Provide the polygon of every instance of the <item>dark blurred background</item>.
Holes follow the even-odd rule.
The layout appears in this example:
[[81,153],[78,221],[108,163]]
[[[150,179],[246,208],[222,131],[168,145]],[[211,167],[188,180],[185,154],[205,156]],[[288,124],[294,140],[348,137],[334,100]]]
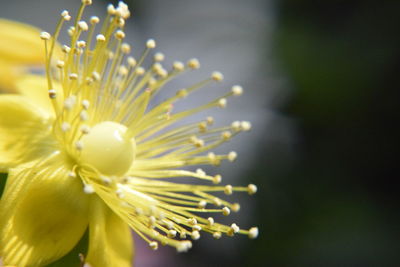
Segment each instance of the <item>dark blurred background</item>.
[[[236,144],[239,154],[243,149],[245,157],[239,157],[238,163],[243,160],[236,183],[255,182],[259,188],[259,193],[242,204],[243,212],[234,218],[235,222],[242,223],[247,227],[258,225],[261,233],[257,240],[248,240],[242,237],[224,238],[229,242],[212,240],[203,235],[188,254],[177,254],[170,248],[155,253],[142,246],[139,239],[136,260],[137,266],[345,266],[400,266],[398,256],[400,245],[398,180],[400,171],[396,156],[400,134],[398,105],[400,94],[397,75],[400,68],[400,1],[338,0],[314,1],[310,0],[242,1],[155,1],[136,0],[127,1],[135,12],[135,18],[131,25],[144,36],[154,35],[164,43],[164,48],[177,50],[174,55],[189,56],[184,49],[187,45],[192,53],[200,53],[199,58],[209,62],[207,70],[215,66],[223,71],[228,68],[228,82],[238,80],[247,88],[245,106],[239,106],[242,112],[253,121],[255,134],[240,139],[242,145]],[[216,51],[207,50],[209,46],[217,45]],[[219,52],[225,56],[223,60],[218,59]],[[211,28],[207,21],[215,23]]]

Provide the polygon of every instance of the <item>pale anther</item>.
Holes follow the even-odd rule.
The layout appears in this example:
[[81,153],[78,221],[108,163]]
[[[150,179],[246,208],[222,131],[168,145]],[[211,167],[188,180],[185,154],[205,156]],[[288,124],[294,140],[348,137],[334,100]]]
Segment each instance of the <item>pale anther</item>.
[[249,231],[248,235],[250,239],[254,239],[257,238],[257,237],[259,233],[259,231],[257,227],[253,227],[249,229]]
[[88,26],[86,22],[84,21],[79,21],[78,23],[78,27],[83,31],[87,31],[89,27]]
[[54,89],[50,89],[48,90],[49,96],[51,99],[55,99],[56,97],[56,90]]
[[220,239],[221,237],[221,232],[215,232],[214,231],[213,236],[215,239]]
[[156,47],[156,43],[153,39],[149,39],[146,43],[146,47],[150,49],[152,49]]
[[61,60],[57,60],[56,66],[58,67],[56,68],[60,68],[60,69],[64,67],[65,63],[65,62]]
[[126,54],[129,54],[131,50],[131,46],[129,44],[125,43],[124,42],[121,46],[121,51]]
[[78,74],[76,73],[73,73],[69,74],[69,79],[72,80],[77,80],[78,78]]
[[215,175],[213,179],[213,183],[215,184],[219,184],[222,180],[222,179],[221,175]]
[[82,112],[81,110],[80,117],[81,121],[87,121],[88,119],[88,114],[84,109]]
[[155,241],[153,241],[149,243],[149,245],[153,250],[157,250],[158,248],[158,243]]
[[82,125],[80,128],[81,133],[86,134],[87,134],[91,131],[90,130],[89,126],[85,125]]
[[231,206],[231,210],[234,212],[238,212],[240,209],[240,204],[239,203],[235,203]]
[[95,192],[95,191],[92,185],[88,184],[85,184],[84,187],[84,193],[89,194],[91,194]]
[[230,213],[230,209],[228,207],[224,207],[222,210],[222,212],[224,216],[228,216]]
[[249,131],[251,128],[251,123],[247,121],[242,121],[241,124],[241,128],[245,131]]
[[41,32],[40,34],[40,38],[43,40],[48,40],[52,37],[51,36],[48,32]]
[[87,5],[91,5],[92,4],[92,0],[82,0],[82,4]]
[[131,57],[128,57],[127,60],[128,64],[132,67],[134,67],[136,65],[136,61],[135,58]]
[[171,238],[175,238],[177,233],[177,231],[175,230],[169,230],[168,233],[168,237]]
[[216,81],[222,81],[223,79],[224,78],[222,73],[220,72],[214,72],[211,74],[211,78]]
[[173,64],[173,68],[177,71],[183,71],[184,69],[184,65],[183,63],[179,61],[175,61]]
[[99,17],[95,16],[92,16],[90,19],[90,23],[92,24],[96,24],[100,22],[100,21]]
[[163,61],[165,57],[163,53],[158,52],[158,54],[157,52],[154,56],[154,61],[159,62]]
[[122,30],[118,30],[115,34],[115,37],[120,40],[124,39],[125,38],[125,34]]
[[90,105],[90,102],[89,101],[85,99],[86,100],[83,100],[81,104],[82,104],[83,109],[88,110]]
[[224,108],[226,107],[227,103],[227,102],[226,98],[222,98],[218,100],[218,103],[219,107]]
[[99,34],[96,36],[96,40],[99,42],[104,42],[106,39],[104,35],[103,34]]
[[227,195],[231,195],[233,193],[233,189],[232,185],[226,185],[224,189],[224,193]]
[[189,68],[194,69],[198,69],[200,66],[200,61],[199,63],[198,59],[194,58],[192,59],[190,59],[187,64]]
[[237,157],[237,153],[234,151],[230,151],[232,152],[229,152],[228,156],[228,160],[231,162],[235,161],[235,160]]
[[207,222],[208,220],[208,225],[211,226],[215,225],[214,224],[214,219],[212,217],[208,217]]
[[248,187],[248,193],[251,195],[255,194],[257,191],[257,186],[253,184],[249,184]]
[[83,145],[82,141],[76,141],[75,144],[76,149],[79,151],[81,151],[83,149]]
[[243,88],[241,86],[237,85],[236,85],[232,87],[232,92],[235,96],[239,96],[242,95],[243,91]]
[[69,123],[65,122],[64,121],[61,125],[61,130],[64,132],[66,132],[70,130],[71,129],[71,125]]
[[198,207],[198,208],[203,209],[206,207],[207,203],[205,200],[201,200],[200,202],[199,200]]
[[193,240],[198,240],[200,238],[200,234],[199,231],[195,230],[193,231],[192,231],[191,235]]

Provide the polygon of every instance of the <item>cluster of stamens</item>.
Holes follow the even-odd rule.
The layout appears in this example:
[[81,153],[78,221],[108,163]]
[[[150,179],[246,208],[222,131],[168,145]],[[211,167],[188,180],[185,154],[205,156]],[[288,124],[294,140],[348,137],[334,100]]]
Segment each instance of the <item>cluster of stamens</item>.
[[[80,178],[83,183],[83,191],[88,194],[95,193],[138,234],[155,250],[159,243],[175,246],[178,251],[187,251],[191,246],[191,242],[185,238],[200,239],[200,232],[208,232],[218,239],[224,234],[231,236],[238,233],[254,238],[259,234],[255,226],[249,230],[242,229],[234,223],[230,226],[217,223],[213,217],[203,218],[198,213],[221,213],[226,216],[241,209],[238,203],[231,203],[213,195],[216,191],[231,195],[235,192],[247,192],[251,195],[258,191],[253,183],[246,187],[218,186],[221,181],[221,175],[209,175],[201,169],[194,171],[179,169],[194,165],[219,165],[222,160],[234,161],[238,154],[233,151],[224,155],[209,152],[242,132],[250,130],[250,122],[236,121],[226,127],[213,128],[214,118],[208,117],[202,121],[166,130],[168,126],[198,112],[215,107],[225,108],[229,97],[242,95],[243,88],[235,84],[228,93],[203,105],[177,113],[173,112],[174,103],[212,82],[223,81],[223,74],[214,71],[210,77],[186,88],[178,90],[176,94],[150,109],[148,105],[168,82],[182,73],[200,68],[198,59],[191,59],[185,64],[176,60],[169,69],[162,64],[165,57],[162,53],[155,53],[148,69],[143,64],[150,51],[157,46],[153,39],[147,41],[144,51],[136,58],[131,55],[132,47],[124,42],[125,34],[124,30],[125,20],[131,15],[127,7],[122,1],[117,7],[108,5],[107,16],[97,35],[96,27],[101,22],[97,16],[90,17],[89,24],[81,18],[86,6],[91,4],[91,0],[82,0],[82,4],[72,26],[67,29],[71,41],[69,45],[58,46],[57,40],[64,23],[72,20],[67,10],[63,11],[53,37],[44,31],[41,35],[46,47],[46,67],[50,100],[53,105],[55,116],[53,131],[64,150],[74,162],[69,175],[73,179]],[[190,177],[210,182],[216,185],[198,185],[164,181],[170,178],[181,178]],[[115,155],[117,161],[108,160]],[[105,150],[104,145],[113,145]]]

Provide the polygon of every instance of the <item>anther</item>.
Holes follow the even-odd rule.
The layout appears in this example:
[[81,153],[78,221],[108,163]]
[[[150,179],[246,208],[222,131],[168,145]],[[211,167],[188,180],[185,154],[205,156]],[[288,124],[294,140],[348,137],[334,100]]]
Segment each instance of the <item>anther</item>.
[[189,218],[187,219],[189,224],[192,225],[196,225],[197,223],[197,222],[196,218]]
[[127,60],[128,64],[132,67],[134,67],[135,66],[137,62],[136,62],[135,58],[131,57],[128,57]]
[[195,230],[193,232],[192,230],[191,236],[193,240],[198,240],[200,238],[200,234],[199,231]]
[[69,36],[73,36],[75,32],[75,27],[74,26],[70,26],[67,32],[68,32]]
[[207,123],[205,122],[200,122],[198,125],[199,131],[202,133],[206,132],[207,128]]
[[72,178],[76,178],[77,177],[75,172],[74,171],[70,171],[68,174],[68,177]]
[[207,123],[208,125],[212,125],[214,122],[214,118],[210,116],[206,118]]
[[95,191],[92,185],[88,184],[85,184],[83,189],[84,191],[84,193],[89,194],[91,194],[95,192]]
[[228,216],[230,213],[230,209],[228,207],[224,207],[222,210],[222,212],[224,216]]
[[68,45],[63,45],[62,50],[64,53],[68,54],[70,51],[71,50],[70,47],[66,46]]
[[41,32],[40,34],[40,38],[43,40],[48,40],[52,37],[51,36],[48,32]]
[[87,121],[88,119],[88,115],[86,111],[84,109],[82,112],[81,110],[80,117],[81,121]]
[[115,7],[111,4],[110,3],[107,7],[107,10],[108,14],[113,15],[117,12],[116,11]]
[[259,233],[259,231],[257,227],[253,227],[249,229],[248,237],[251,239],[253,239],[257,238],[257,237]]
[[247,121],[242,121],[241,123],[240,121],[241,127],[244,131],[249,131],[251,128],[251,123]]
[[208,225],[211,226],[215,225],[214,224],[214,219],[212,217],[208,217],[207,222],[208,220]]
[[228,140],[232,137],[232,136],[231,132],[227,131],[223,131],[225,132],[222,132],[221,136],[223,140],[227,141]]
[[92,74],[92,78],[96,81],[99,81],[101,78],[100,74],[98,72],[94,71]]
[[136,67],[135,73],[140,76],[144,74],[145,73],[145,69],[142,67],[138,67],[137,69]]
[[65,63],[64,61],[60,60],[58,60],[56,64],[57,68],[62,69],[64,67]]
[[100,21],[99,17],[95,16],[92,16],[90,19],[90,23],[93,25],[99,23]]
[[184,69],[184,65],[183,63],[179,61],[175,61],[173,64],[173,66],[174,70],[179,71],[183,71]]
[[71,129],[71,125],[69,123],[65,122],[64,121],[61,125],[61,130],[64,132],[66,132],[70,130]]
[[213,178],[213,183],[215,184],[219,184],[220,183],[222,179],[221,175],[215,175]]
[[175,230],[169,230],[167,236],[170,238],[175,238],[177,233],[177,231]]
[[82,0],[82,4],[87,5],[91,5],[92,4],[92,0]]
[[232,87],[232,92],[235,96],[239,96],[242,95],[243,91],[243,88],[241,86],[237,85],[236,85]]
[[149,39],[146,43],[146,47],[150,49],[152,49],[156,47],[156,43],[153,39]]
[[48,90],[49,96],[51,99],[55,99],[56,97],[56,90],[54,89],[50,89]]
[[231,210],[234,212],[238,212],[240,209],[240,204],[239,203],[235,203],[231,206]]
[[221,232],[215,232],[214,231],[213,236],[215,239],[220,239],[221,237]]
[[102,175],[100,178],[105,185],[110,185],[112,181],[109,177],[105,176]]
[[150,249],[157,250],[158,248],[158,243],[155,241],[153,241],[149,243],[149,246],[152,248]]
[[235,161],[235,160],[237,157],[237,153],[234,151],[230,151],[232,152],[229,152],[228,156],[228,160],[231,162]]
[[81,151],[83,148],[83,142],[81,141],[76,141],[75,144],[76,149],[79,151]]
[[88,100],[84,100],[83,99],[82,104],[83,109],[88,110],[89,109],[90,103]]
[[191,228],[194,230],[199,231],[203,230],[201,229],[203,228],[199,225],[195,225]]
[[226,185],[224,189],[224,193],[227,195],[231,195],[233,193],[233,189],[232,185]]
[[194,58],[192,59],[191,59],[187,62],[187,66],[192,69],[196,69],[200,68],[200,61],[199,63],[198,59]]
[[238,233],[240,231],[240,227],[236,224],[234,223],[232,224],[231,225],[231,229],[232,229],[234,233]]
[[103,34],[99,34],[96,36],[96,40],[99,42],[104,42],[106,39],[104,35]]
[[86,42],[82,40],[78,41],[77,42],[77,47],[81,48],[85,48],[86,46]]
[[187,252],[192,246],[192,245],[191,241],[187,240],[183,241],[182,240],[176,248],[178,253],[179,252]]
[[85,125],[82,125],[80,128],[80,130],[82,134],[89,134],[90,130],[89,126]]
[[224,108],[226,107],[227,103],[227,102],[226,98],[222,98],[218,100],[218,103],[219,107]]
[[68,11],[67,10],[63,10],[65,11],[62,11],[61,15],[65,21],[69,21],[71,18],[71,16],[70,16]]
[[131,50],[131,46],[129,44],[125,43],[124,42],[121,46],[121,51],[126,54],[129,54]]
[[76,73],[73,73],[69,74],[69,79],[72,80],[77,80],[78,78],[78,74]]
[[163,53],[158,52],[158,53],[155,54],[153,58],[155,62],[161,62],[163,61],[165,57]]
[[223,80],[223,78],[224,78],[222,73],[220,72],[213,72],[211,75],[211,77],[213,80],[218,81],[218,82]]
[[234,121],[231,125],[231,126],[234,131],[239,132],[241,129],[241,125],[240,121]]
[[115,37],[120,40],[124,39],[125,38],[125,34],[122,30],[118,30],[115,34]]
[[84,21],[80,21],[78,22],[78,26],[82,31],[86,31],[88,30],[88,26],[86,22]]
[[204,209],[206,207],[207,203],[205,200],[201,200],[200,202],[199,200],[198,207],[200,209]]
[[221,206],[222,204],[221,200],[219,198],[215,197],[216,198],[212,198],[214,199],[212,200],[215,205],[217,206]]
[[248,191],[249,195],[252,195],[256,193],[257,191],[257,186],[253,184],[249,184],[248,187]]

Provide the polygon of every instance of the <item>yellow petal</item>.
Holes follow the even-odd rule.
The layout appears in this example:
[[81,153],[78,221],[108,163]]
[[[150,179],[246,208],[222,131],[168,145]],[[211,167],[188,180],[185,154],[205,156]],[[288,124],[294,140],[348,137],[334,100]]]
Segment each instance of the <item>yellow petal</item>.
[[89,229],[89,252],[86,260],[89,265],[93,267],[128,267],[132,266],[133,248],[133,242],[130,230],[127,224],[123,221],[106,206],[103,201],[97,197],[93,197],[91,204],[91,207]]
[[40,33],[39,29],[25,24],[4,19],[0,19],[0,58],[12,64],[26,65],[31,64],[44,64],[45,58],[44,46],[43,41],[39,38]]
[[51,121],[48,114],[39,109],[26,97],[15,95],[0,95],[0,172],[3,172],[10,168],[22,163],[30,161],[44,154],[48,153],[54,143],[50,137],[50,130],[49,126]]
[[6,62],[4,62],[0,57],[0,93],[5,92],[15,92],[15,82],[17,78],[19,72],[12,66]]
[[82,185],[79,179],[69,177],[68,160],[59,154],[53,154],[47,158],[28,163],[10,171],[5,190],[0,203],[0,255],[5,265],[15,265],[20,267],[45,265],[61,257],[70,251],[80,239],[87,228],[88,222],[87,216],[89,200],[87,195],[83,193]]
[[[49,97],[48,92],[47,80],[45,76],[39,75],[26,74],[20,77],[16,82],[16,91],[20,94],[25,96],[31,99],[36,105],[45,110],[48,114],[52,114],[54,117],[54,111]],[[53,86],[57,93],[57,100],[60,106],[62,104],[63,96],[63,91],[61,85],[57,82],[53,80]]]

